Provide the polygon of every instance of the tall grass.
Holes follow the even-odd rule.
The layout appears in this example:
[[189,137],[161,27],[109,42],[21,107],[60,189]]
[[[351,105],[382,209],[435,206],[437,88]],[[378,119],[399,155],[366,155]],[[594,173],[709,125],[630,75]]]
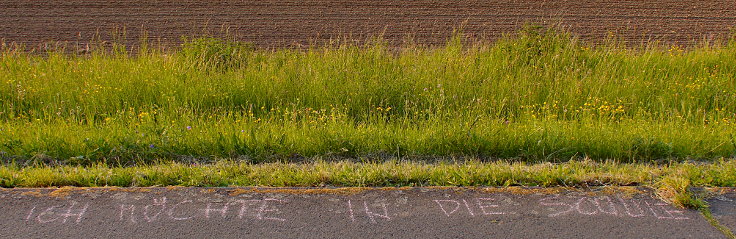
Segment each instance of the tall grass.
[[161,159],[233,157],[251,161],[294,160],[312,156],[367,157],[397,156],[402,157],[468,156],[539,161],[555,161],[581,157],[627,161],[647,161],[661,159],[708,159],[736,156],[736,41],[687,49],[654,45],[637,48],[620,47],[616,44],[592,46],[579,42],[568,34],[551,30],[531,28],[493,43],[464,44],[461,36],[455,36],[442,48],[407,46],[397,51],[379,42],[365,46],[347,45],[301,49],[258,50],[246,44],[206,38],[190,40],[175,52],[145,50],[133,56],[123,51],[94,51],[85,56],[54,52],[40,56],[6,48],[0,57],[0,157],[9,160],[88,164],[102,161],[126,164]]

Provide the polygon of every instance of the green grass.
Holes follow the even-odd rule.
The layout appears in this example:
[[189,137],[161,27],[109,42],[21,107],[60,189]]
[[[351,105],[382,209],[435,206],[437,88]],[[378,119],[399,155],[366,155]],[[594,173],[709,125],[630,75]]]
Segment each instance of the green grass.
[[530,162],[556,162],[579,158],[625,162],[649,162],[655,160],[712,160],[736,155],[736,40],[686,49],[653,45],[629,48],[612,43],[596,46],[584,44],[567,34],[549,30],[530,28],[494,43],[469,42],[461,37],[451,38],[445,47],[431,48],[408,45],[398,51],[378,41],[365,46],[339,45],[298,50],[292,49],[265,50],[253,48],[246,44],[206,38],[189,40],[179,50],[166,52],[146,48],[134,56],[117,47],[115,51],[96,50],[86,55],[70,55],[60,51],[34,55],[6,45],[0,57],[0,156],[5,162],[86,165],[137,165],[155,160],[208,161],[218,158],[237,158],[246,162],[301,161],[317,157],[331,158],[446,157],[502,158]]
[[203,165],[169,162],[129,167],[121,167],[98,164],[87,166],[54,166],[41,165],[25,167],[12,165],[0,166],[0,187],[119,186],[123,187],[170,186],[220,187],[229,186],[310,187],[330,186],[375,187],[426,186],[542,186],[546,187],[561,186],[579,187],[596,186],[642,186],[656,189],[660,197],[679,205],[698,208],[705,205],[690,191],[690,187],[736,187],[736,159],[719,159],[709,163],[682,163],[672,162],[664,164],[638,163],[623,164],[610,161],[575,160],[562,163],[543,163],[533,164],[505,161],[485,162],[475,159],[456,161],[441,161],[432,163],[397,160],[355,162],[347,161],[327,161],[315,158],[305,163],[262,163],[256,164],[225,160]]

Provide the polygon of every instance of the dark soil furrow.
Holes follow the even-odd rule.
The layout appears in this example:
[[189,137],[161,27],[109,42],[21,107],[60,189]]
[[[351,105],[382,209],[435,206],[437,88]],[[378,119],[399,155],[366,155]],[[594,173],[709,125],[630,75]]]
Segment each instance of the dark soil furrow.
[[390,44],[399,45],[409,34],[419,44],[443,44],[452,33],[453,29],[462,27],[465,34],[492,40],[505,33],[512,32],[527,23],[546,25],[560,25],[589,41],[598,42],[613,32],[616,36],[633,44],[653,40],[682,45],[691,45],[696,41],[728,38],[736,25],[736,0],[691,1],[657,0],[615,0],[551,1],[529,0],[504,1],[492,0],[473,0],[451,1],[444,0],[410,1],[341,0],[251,1],[224,0],[220,1],[184,0],[170,1],[141,1],[104,0],[46,1],[18,0],[0,2],[0,38],[7,43],[14,42],[23,44],[30,48],[38,48],[52,40],[84,45],[97,36],[103,41],[113,41],[115,30],[125,29],[126,35],[125,44],[135,47],[142,32],[147,32],[150,39],[160,39],[164,46],[175,46],[181,42],[181,36],[193,36],[205,34],[220,36],[228,35],[238,40],[249,41],[260,47],[283,47],[319,43],[347,35],[359,41],[372,36],[382,35]]

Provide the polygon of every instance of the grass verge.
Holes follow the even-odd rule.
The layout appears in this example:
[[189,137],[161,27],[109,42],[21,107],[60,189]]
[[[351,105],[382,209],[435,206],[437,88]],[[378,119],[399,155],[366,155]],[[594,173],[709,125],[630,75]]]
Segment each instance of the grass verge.
[[99,50],[86,55],[70,55],[59,51],[36,56],[14,48],[3,48],[0,57],[0,159],[27,164],[36,162],[77,165],[133,165],[150,162],[154,159],[177,160],[183,158],[244,158],[256,163],[333,156],[355,158],[373,155],[445,157],[512,158],[535,162],[555,162],[588,157],[595,160],[613,159],[622,162],[646,162],[662,159],[684,160],[729,158],[736,156],[736,41],[708,44],[690,49],[652,44],[635,48],[621,47],[614,42],[597,46],[588,45],[563,32],[532,27],[494,43],[469,43],[460,36],[449,39],[445,47],[430,48],[408,45],[400,50],[390,49],[379,41],[364,46],[344,45],[296,50],[292,49],[258,50],[246,44],[206,38],[189,40],[178,51],[162,52],[151,48],[132,55],[121,49],[110,52]]
[[346,187],[449,186],[574,186],[578,187],[599,186],[642,186],[654,188],[660,197],[676,205],[693,208],[705,208],[705,204],[690,191],[691,187],[736,187],[736,159],[720,159],[710,163],[685,163],[672,162],[660,165],[647,163],[618,163],[611,161],[598,162],[590,160],[532,164],[521,162],[485,162],[474,160],[428,162],[396,160],[373,162],[325,161],[317,158],[304,163],[266,163],[256,164],[224,160],[212,164],[194,165],[175,162],[164,162],[153,165],[129,167],[117,167],[100,164],[88,166],[41,166],[23,167],[10,165],[0,166],[0,186],[4,187],[117,186],[125,187],[136,186],[188,186],[211,187],[238,186],[311,187],[333,186]]

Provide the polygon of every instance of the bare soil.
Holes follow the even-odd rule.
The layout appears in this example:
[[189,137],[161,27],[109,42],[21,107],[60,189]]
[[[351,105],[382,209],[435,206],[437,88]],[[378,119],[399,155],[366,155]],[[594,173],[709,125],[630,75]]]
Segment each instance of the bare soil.
[[670,44],[692,45],[694,41],[725,39],[736,26],[736,0],[687,1],[681,0],[485,0],[305,0],[263,0],[253,1],[219,0],[215,1],[193,0],[59,0],[50,1],[14,0],[0,2],[0,39],[7,43],[14,42],[23,44],[30,48],[42,48],[50,42],[60,41],[83,46],[94,39],[107,42],[123,42],[130,46],[138,45],[142,33],[147,32],[149,40],[164,46],[175,46],[181,42],[181,36],[213,35],[218,37],[229,36],[238,40],[252,42],[259,47],[286,47],[328,43],[342,37],[359,41],[380,35],[392,45],[398,46],[408,39],[420,44],[443,44],[456,28],[462,27],[467,35],[482,39],[493,40],[528,23],[547,25],[559,24],[584,39],[597,43],[611,34],[632,44],[657,40]]

